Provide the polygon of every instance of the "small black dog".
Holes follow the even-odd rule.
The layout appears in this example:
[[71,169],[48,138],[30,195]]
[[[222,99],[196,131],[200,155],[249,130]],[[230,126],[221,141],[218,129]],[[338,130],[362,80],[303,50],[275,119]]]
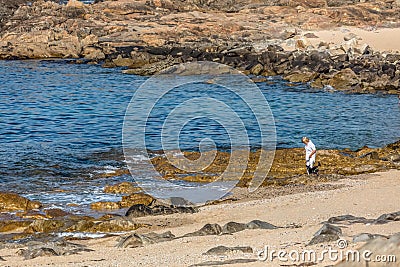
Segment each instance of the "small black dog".
[[307,167],[307,173],[308,175],[313,174],[314,174],[318,175],[319,171],[319,167],[321,166],[320,162],[318,162],[318,165],[311,168],[309,166],[305,166]]

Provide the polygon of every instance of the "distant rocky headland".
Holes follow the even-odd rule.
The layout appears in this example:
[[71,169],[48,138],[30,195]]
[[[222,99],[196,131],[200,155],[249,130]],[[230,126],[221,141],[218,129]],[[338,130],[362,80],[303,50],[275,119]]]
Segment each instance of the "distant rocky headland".
[[340,42],[319,41],[318,30],[336,30],[341,27],[354,27],[368,31],[379,29],[398,29],[400,24],[400,1],[350,0],[345,1],[325,0],[259,0],[223,1],[179,0],[95,1],[92,5],[73,0],[61,5],[56,1],[14,1],[0,0],[0,59],[25,59],[74,58],[78,62],[98,63],[105,67],[125,67],[128,74],[151,75],[171,65],[194,61],[214,61],[234,67],[248,74],[264,76],[279,75],[290,82],[309,82],[311,86],[316,88],[331,87],[337,90],[362,93],[400,94],[400,54],[396,51],[384,51],[376,49],[363,42],[362,38],[348,29]]

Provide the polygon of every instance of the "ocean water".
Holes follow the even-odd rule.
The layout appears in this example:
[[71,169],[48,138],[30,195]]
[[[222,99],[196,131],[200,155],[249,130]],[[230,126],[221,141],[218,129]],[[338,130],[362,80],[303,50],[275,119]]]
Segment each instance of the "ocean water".
[[[121,69],[105,69],[95,65],[77,65],[65,60],[0,61],[0,185],[3,191],[12,191],[43,202],[50,207],[59,207],[87,214],[89,204],[96,201],[117,201],[121,196],[102,193],[104,185],[124,181],[134,181],[130,174],[111,177],[104,175],[125,166],[122,150],[122,132],[125,114],[132,97],[147,78],[138,76],[121,74]],[[347,94],[328,90],[315,90],[304,84],[289,84],[277,77],[257,85],[270,106],[276,128],[276,147],[281,148],[301,147],[300,138],[305,135],[310,137],[319,148],[356,149],[363,146],[380,147],[400,139],[400,107],[396,96]],[[164,144],[169,149],[198,150],[201,142],[209,140],[218,148],[227,150],[231,148],[230,137],[225,124],[232,123],[232,116],[224,109],[218,110],[218,119],[193,116],[190,120],[184,117],[171,122],[173,126],[180,127],[178,146],[167,138],[162,141],[162,130],[169,134],[168,129],[164,129],[164,123],[174,108],[191,99],[216,99],[222,107],[224,102],[237,113],[245,128],[250,148],[260,147],[260,132],[251,108],[230,91],[211,83],[195,83],[177,87],[161,97],[154,105],[146,128],[146,148],[153,151],[161,150]],[[135,158],[139,166],[143,158],[139,153]],[[79,207],[69,207],[68,203],[76,203]],[[141,169],[139,175],[146,175],[146,170]],[[195,107],[190,112],[199,113]],[[198,103],[199,111],[202,103]]]

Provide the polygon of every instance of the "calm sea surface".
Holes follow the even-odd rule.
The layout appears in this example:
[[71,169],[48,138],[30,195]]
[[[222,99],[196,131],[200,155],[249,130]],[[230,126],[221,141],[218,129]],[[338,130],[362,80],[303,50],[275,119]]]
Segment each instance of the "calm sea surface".
[[[118,200],[120,196],[113,196],[101,193],[104,185],[122,181],[131,181],[132,177],[125,175],[104,179],[103,174],[125,166],[122,150],[122,128],[126,109],[135,91],[148,78],[121,74],[121,69],[106,69],[92,65],[77,65],[61,61],[0,61],[0,184],[3,191],[13,191],[54,206],[65,208],[67,203],[78,203],[82,208],[95,201],[106,200]],[[400,109],[396,96],[367,95],[357,95],[315,90],[305,85],[290,86],[278,78],[257,84],[270,105],[275,120],[278,148],[301,147],[300,138],[304,135],[310,136],[318,148],[347,148],[356,149],[365,145],[377,147],[396,141],[400,138]],[[254,117],[246,105],[237,104],[236,96],[211,84],[191,84],[190,88],[183,86],[171,91],[155,104],[146,132],[146,144],[148,149],[161,150],[160,132],[166,117],[177,105],[196,97],[208,97],[232,104],[245,124],[251,147],[258,147],[260,140],[258,126],[253,122]],[[229,136],[221,121],[199,118],[185,124],[179,136],[180,149],[196,150],[204,138],[212,139],[220,149],[230,149]],[[219,117],[229,116],[222,112]]]

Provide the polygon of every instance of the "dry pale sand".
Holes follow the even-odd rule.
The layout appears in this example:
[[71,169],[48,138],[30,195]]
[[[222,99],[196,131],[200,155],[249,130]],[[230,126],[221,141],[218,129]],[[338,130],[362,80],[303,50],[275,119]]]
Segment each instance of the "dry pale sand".
[[[272,230],[246,230],[229,235],[194,237],[187,237],[137,248],[116,248],[117,237],[80,241],[79,243],[85,244],[96,251],[67,256],[41,257],[30,260],[24,260],[16,254],[17,249],[6,249],[0,250],[0,254],[6,261],[0,262],[0,266],[188,266],[208,261],[219,261],[237,258],[257,258],[257,252],[267,246],[271,249],[285,249],[288,253],[292,250],[314,249],[318,253],[327,248],[338,249],[335,242],[304,247],[321,226],[322,222],[333,216],[349,214],[371,218],[376,218],[382,214],[400,211],[400,170],[391,170],[387,172],[358,176],[333,182],[345,186],[339,189],[292,194],[267,199],[263,198],[254,200],[247,199],[230,203],[208,206],[201,208],[200,212],[195,214],[179,214],[164,216],[148,217],[140,220],[166,225],[155,231],[159,233],[169,230],[177,236],[197,230],[207,223],[217,223],[222,224],[233,221],[246,223],[255,219],[266,221],[279,226],[297,225],[302,227],[283,228]],[[400,221],[380,225],[353,224],[342,227],[344,237],[349,243],[348,249],[355,249],[363,243],[352,244],[351,240],[354,235],[365,232],[369,233],[389,235],[400,232]],[[212,256],[202,255],[209,249],[218,245],[231,246],[250,246],[256,251],[252,254],[231,253],[224,256]],[[245,264],[241,263],[227,266],[293,266],[299,262],[279,262],[276,258],[273,262],[267,261],[261,261]],[[323,262],[313,266],[327,266],[333,264],[327,257]],[[399,266],[399,263],[385,266]]]
[[344,41],[344,37],[350,33],[354,33],[358,38],[358,44],[361,48],[365,43],[375,50],[390,52],[400,52],[400,28],[376,28],[362,29],[354,27],[342,27],[337,29],[318,31],[312,31],[318,38],[310,38],[308,39],[313,46],[318,47],[318,44],[322,41],[329,43],[338,44],[342,44]]

